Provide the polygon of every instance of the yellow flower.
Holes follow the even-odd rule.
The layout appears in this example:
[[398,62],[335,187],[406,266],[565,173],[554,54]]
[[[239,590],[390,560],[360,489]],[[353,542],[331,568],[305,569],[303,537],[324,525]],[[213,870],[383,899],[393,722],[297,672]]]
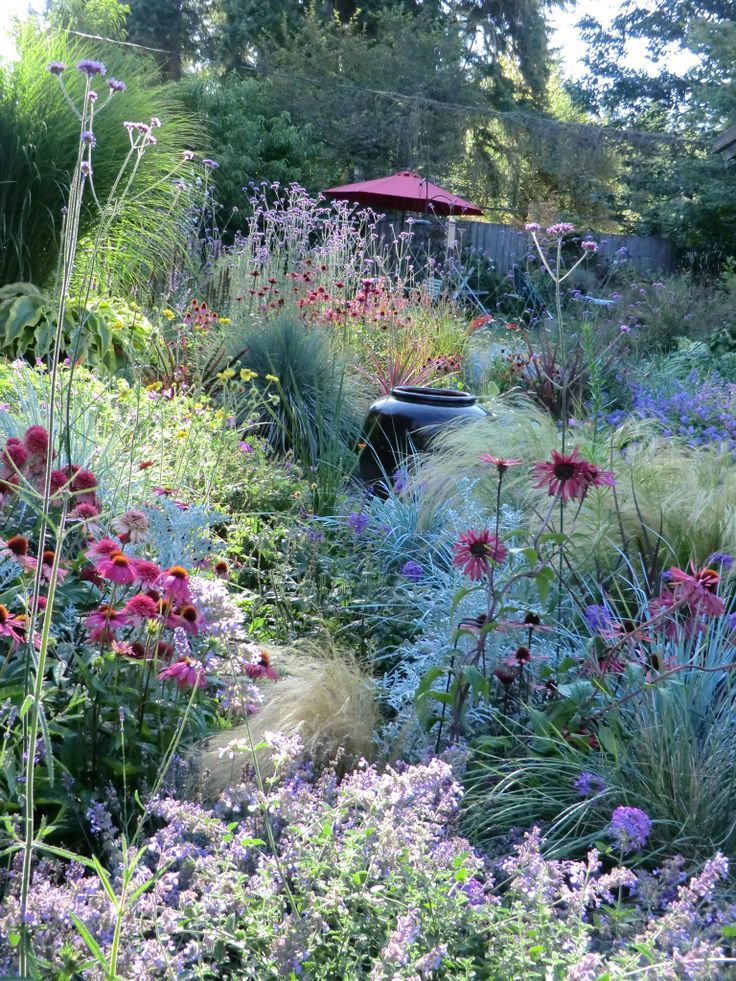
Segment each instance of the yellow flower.
[[278,383],[279,381],[278,377],[272,374],[266,374],[265,376],[265,380],[269,382]]
[[216,376],[218,380],[224,381],[228,381],[235,376],[235,370],[230,368],[220,371]]
[[114,319],[116,320],[112,321],[111,326],[114,329],[119,329],[125,326],[124,322],[123,321],[119,319]]
[[300,491],[295,491],[293,495],[293,498],[298,500],[299,499],[303,496],[302,495]]
[[145,390],[154,392],[162,389],[162,382],[157,381],[147,385]]
[[167,320],[172,321],[176,315],[174,311],[169,308],[167,308],[162,311],[162,314]]
[[182,439],[187,437],[188,435],[188,430],[183,430],[183,429],[178,431],[175,435],[176,440],[177,439]]
[[246,382],[258,377],[258,374],[250,369],[241,369],[240,374],[240,379],[245,382]]
[[219,323],[226,326],[231,324],[231,318],[225,317],[220,317],[219,319]]

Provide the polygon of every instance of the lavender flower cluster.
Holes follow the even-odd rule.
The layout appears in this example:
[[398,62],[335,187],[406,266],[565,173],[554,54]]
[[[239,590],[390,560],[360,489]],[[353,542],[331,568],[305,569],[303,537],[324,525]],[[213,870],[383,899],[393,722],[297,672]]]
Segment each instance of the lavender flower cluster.
[[[390,978],[527,977],[530,963],[555,968],[551,976],[584,979],[646,968],[647,978],[716,977],[723,960],[717,942],[727,913],[714,907],[716,885],[728,873],[725,859],[718,855],[689,883],[665,874],[666,904],[658,879],[620,868],[604,872],[595,849],[584,862],[546,860],[541,835],[533,829],[498,866],[505,881],[496,887],[488,862],[457,832],[461,791],[448,761],[433,759],[424,764],[378,770],[363,764],[340,780],[333,769],[316,776],[309,765],[293,765],[285,777],[260,790],[253,784],[234,788],[212,808],[163,796],[153,802],[151,813],[157,826],[142,848],[131,888],[140,892],[126,912],[117,974],[130,978],[235,977],[247,979],[364,977],[376,981]],[[85,978],[104,978],[105,967],[90,966],[89,953],[73,921],[81,921],[107,956],[115,929],[115,910],[100,880],[79,864],[44,860],[37,865],[26,919],[38,954],[54,972],[73,974],[85,963]],[[616,902],[621,891],[638,898],[634,943],[606,936],[606,956],[596,952],[590,910],[601,910],[600,921],[618,922],[605,916],[605,906]],[[12,974],[15,966],[11,938],[18,934],[17,861],[10,873],[0,920],[0,973]],[[120,890],[120,870],[113,869],[113,888]]]

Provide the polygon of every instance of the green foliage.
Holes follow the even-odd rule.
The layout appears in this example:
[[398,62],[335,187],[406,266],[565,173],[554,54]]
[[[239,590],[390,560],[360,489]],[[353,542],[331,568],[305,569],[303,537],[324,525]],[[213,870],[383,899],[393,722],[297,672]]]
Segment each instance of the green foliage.
[[[61,33],[43,33],[32,24],[25,25],[18,36],[19,60],[0,68],[0,283],[31,281],[44,288],[51,282],[57,267],[62,213],[77,155],[79,136],[78,120],[68,104],[56,78],[46,72],[46,64],[56,59],[72,67],[79,58],[100,58],[100,49]],[[128,90],[117,95],[95,116],[94,184],[98,201],[105,202],[131,146],[123,121],[161,119],[157,145],[147,148],[127,199],[118,202],[111,228],[96,255],[99,276],[109,294],[136,288],[139,296],[151,274],[166,268],[183,244],[189,229],[187,193],[177,195],[171,181],[181,172],[181,151],[197,142],[201,130],[186,114],[174,89],[160,86],[155,65],[143,55],[113,46],[103,52],[109,75],[124,80]],[[89,249],[101,217],[89,192],[85,197],[80,229],[82,244]],[[82,75],[71,68],[65,75],[72,98],[79,98],[83,89]],[[105,88],[99,86],[102,99]]]
[[280,109],[271,100],[269,81],[257,78],[243,77],[234,72],[220,80],[204,73],[188,77],[181,83],[180,92],[185,102],[207,127],[209,153],[221,165],[215,177],[219,220],[226,223],[228,229],[239,228],[242,224],[238,212],[247,209],[247,197],[244,191],[251,182],[277,181],[284,185],[295,182],[308,186],[326,186],[316,167],[320,152],[309,125],[297,126],[292,123],[290,113],[286,108]]
[[116,38],[125,36],[125,22],[131,8],[120,0],[48,0],[48,19],[51,26],[55,28],[74,30],[79,32]]
[[[501,842],[512,829],[538,823],[544,826],[549,854],[582,856],[588,848],[604,840],[612,809],[621,805],[641,807],[652,819],[654,829],[640,860],[654,865],[663,855],[682,854],[697,861],[719,851],[736,856],[736,835],[730,802],[734,791],[732,762],[736,748],[734,709],[736,691],[729,665],[731,658],[729,631],[724,622],[712,621],[702,641],[658,648],[670,669],[678,663],[685,671],[647,683],[642,667],[631,664],[621,678],[622,688],[600,679],[597,707],[606,706],[592,729],[595,739],[570,735],[582,718],[573,683],[559,685],[562,698],[531,714],[529,728],[524,733],[510,729],[504,738],[480,740],[467,782],[466,829],[471,839],[487,846]],[[575,782],[584,773],[596,775],[592,793],[581,793]],[[592,684],[587,680],[588,691],[581,700],[590,715]]]
[[[642,140],[634,143],[623,159],[621,191],[614,203],[619,217],[642,233],[661,234],[673,241],[683,252],[709,253],[714,260],[736,253],[736,199],[733,162],[711,152],[711,143],[725,129],[736,122],[736,102],[730,80],[736,47],[736,19],[732,4],[711,0],[677,0],[666,5],[633,2],[624,6],[606,28],[591,16],[582,20],[583,35],[591,47],[587,60],[590,71],[577,90],[584,104],[616,123],[673,136],[673,144]],[[644,40],[655,70],[624,67],[623,51],[630,38]],[[695,66],[680,74],[672,70],[670,55],[678,51],[698,56]]]
[[[288,110],[292,123],[301,129],[308,125],[324,162],[336,179],[351,175],[356,166],[369,177],[411,166],[439,174],[446,173],[450,163],[463,157],[466,131],[465,114],[445,113],[441,127],[437,127],[437,106],[421,103],[421,96],[444,101],[482,104],[484,97],[469,81],[463,65],[462,44],[452,20],[437,20],[424,14],[412,15],[396,9],[385,10],[374,32],[366,37],[357,23],[343,24],[309,16],[283,46],[270,46],[269,66],[275,70],[268,83],[273,117]],[[403,92],[420,98],[408,108],[403,103],[375,96],[361,87]]]
[[[122,300],[95,299],[84,306],[72,299],[64,314],[62,355],[85,365],[104,367],[113,374],[140,362],[146,354],[153,330],[152,325],[137,307]],[[58,320],[57,305],[50,297],[29,283],[14,283],[0,289],[0,349],[5,357],[47,358],[52,345]]]

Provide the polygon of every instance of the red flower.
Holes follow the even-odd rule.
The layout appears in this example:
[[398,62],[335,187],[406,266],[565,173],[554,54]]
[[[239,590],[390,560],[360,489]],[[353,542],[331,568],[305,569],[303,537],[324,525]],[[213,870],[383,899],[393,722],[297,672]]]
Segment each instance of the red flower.
[[246,674],[253,680],[266,677],[273,681],[278,681],[278,675],[271,665],[270,657],[266,651],[258,651],[252,660],[245,667]]
[[496,466],[499,473],[499,475],[503,474],[508,468],[522,464],[523,460],[516,458],[500,458],[488,453],[483,453],[480,458],[481,462],[489,463]]
[[582,500],[590,487],[606,485],[612,486],[615,482],[612,472],[602,471],[595,465],[581,457],[577,446],[568,456],[553,449],[551,461],[534,463],[533,476],[538,478],[536,488],[547,488],[549,496],[559,497],[563,501]]
[[90,633],[90,638],[93,642],[109,640],[114,631],[127,625],[128,619],[124,614],[108,605],[103,605],[98,610],[94,611],[85,618],[85,624]]
[[45,428],[39,425],[33,425],[27,429],[24,438],[24,443],[28,453],[34,456],[41,456],[45,457],[48,453],[49,441],[48,433]]
[[157,564],[151,561],[140,558],[132,558],[132,564],[138,579],[143,585],[151,586],[157,583],[161,577],[161,570]]
[[459,541],[454,547],[454,564],[463,569],[464,573],[474,580],[480,580],[487,569],[488,562],[502,563],[507,555],[507,550],[496,536],[487,529],[480,531],[468,531],[460,535]]
[[142,594],[138,594],[128,599],[124,606],[123,611],[132,621],[138,624],[145,620],[155,620],[158,616],[159,610],[158,605],[152,598]]
[[88,558],[93,559],[100,557],[110,558],[113,554],[121,551],[121,542],[108,538],[103,538],[90,545],[86,554]]

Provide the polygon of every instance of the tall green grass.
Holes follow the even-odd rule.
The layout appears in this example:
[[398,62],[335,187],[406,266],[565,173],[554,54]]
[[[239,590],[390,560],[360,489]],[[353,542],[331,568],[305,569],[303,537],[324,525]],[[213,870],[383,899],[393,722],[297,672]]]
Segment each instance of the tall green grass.
[[[158,145],[148,149],[137,173],[135,184],[121,205],[98,258],[98,278],[107,292],[145,292],[145,283],[170,265],[189,232],[189,195],[173,189],[172,171],[181,170],[182,149],[195,147],[202,139],[202,131],[186,114],[173,86],[161,86],[155,62],[138,53],[133,55],[117,46],[74,40],[61,32],[44,32],[31,22],[18,30],[19,60],[0,66],[0,284],[28,280],[45,287],[53,281],[58,261],[62,212],[77,154],[79,125],[56,79],[45,70],[48,63],[57,59],[70,67],[64,75],[73,98],[80,98],[84,90],[84,77],[73,68],[80,58],[104,59],[108,76],[124,80],[128,90],[115,96],[95,120],[94,182],[98,200],[105,202],[130,144],[123,120],[148,122],[156,115],[163,124],[156,132]],[[79,229],[82,248],[94,232],[100,217],[91,195],[87,195]],[[107,95],[106,81],[98,76],[96,86],[101,102]]]

